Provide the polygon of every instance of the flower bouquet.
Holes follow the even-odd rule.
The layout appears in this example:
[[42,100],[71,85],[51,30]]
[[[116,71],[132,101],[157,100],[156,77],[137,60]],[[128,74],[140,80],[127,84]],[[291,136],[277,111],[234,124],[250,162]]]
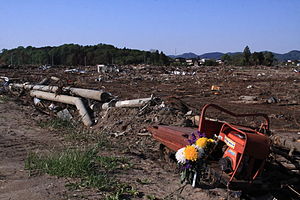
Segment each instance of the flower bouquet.
[[[203,172],[206,167],[207,161],[206,161],[209,153],[215,145],[216,144],[215,140],[205,137],[205,134],[201,133],[198,130],[195,135],[195,133],[191,133],[191,139],[189,139],[189,145],[178,150],[175,155],[177,161],[181,168],[181,183],[186,182],[190,183],[194,188],[196,185],[197,181]],[[198,137],[196,135],[197,133]]]

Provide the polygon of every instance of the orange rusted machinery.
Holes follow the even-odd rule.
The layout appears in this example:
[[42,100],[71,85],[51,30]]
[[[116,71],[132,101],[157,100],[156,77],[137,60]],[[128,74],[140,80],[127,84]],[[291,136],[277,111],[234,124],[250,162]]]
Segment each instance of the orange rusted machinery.
[[[214,104],[207,104],[202,108],[198,129],[184,127],[166,126],[152,126],[147,129],[152,133],[154,138],[160,142],[163,146],[174,152],[183,147],[189,144],[189,139],[191,139],[191,133],[197,131],[209,138],[213,138],[217,140],[217,143],[215,147],[207,157],[208,170],[211,174],[208,176],[214,175],[214,180],[218,180],[229,187],[230,186],[241,186],[242,182],[247,184],[252,183],[255,178],[262,172],[266,160],[270,152],[270,148],[271,142],[268,136],[269,130],[269,117],[265,114],[236,114]],[[205,117],[206,110],[211,107],[235,117],[262,117],[264,120],[259,127],[254,128],[252,127],[229,124],[230,123],[212,120]]]

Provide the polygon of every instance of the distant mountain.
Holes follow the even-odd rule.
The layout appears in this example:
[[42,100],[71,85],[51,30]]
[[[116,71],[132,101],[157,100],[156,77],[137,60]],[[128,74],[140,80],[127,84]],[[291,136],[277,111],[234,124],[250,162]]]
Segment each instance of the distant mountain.
[[196,58],[203,59],[201,58],[214,59],[220,59],[224,53],[219,52],[215,52],[207,53],[200,55],[194,54],[196,53],[188,52],[190,53],[186,53],[179,55],[169,55],[169,57],[174,58],[182,58],[189,59]]
[[[179,55],[171,55],[168,57],[175,58],[186,58],[184,59],[198,58],[203,59],[201,58],[214,59],[219,59],[225,54],[220,52],[215,52],[207,53],[200,55],[195,54],[191,52],[190,53],[186,53]],[[272,52],[277,60],[281,62],[288,60],[300,60],[300,51],[296,50],[294,50],[284,54],[280,54]],[[243,52],[229,52],[227,54],[232,55],[239,54]]]
[[188,53],[185,53],[180,55],[174,56],[176,55],[169,55],[169,57],[174,58],[183,58],[187,59],[196,58],[199,56],[191,52]]
[[238,54],[242,54],[242,52],[227,52],[229,53],[225,53],[231,56],[234,55]]
[[200,55],[199,54],[199,58],[200,58],[203,59],[201,58],[214,59],[220,59],[224,54],[225,53],[217,52],[210,52],[212,53],[207,53]]
[[275,58],[279,61],[295,60],[300,60],[300,51],[296,50],[294,50],[287,53],[283,54],[281,54],[273,53]]

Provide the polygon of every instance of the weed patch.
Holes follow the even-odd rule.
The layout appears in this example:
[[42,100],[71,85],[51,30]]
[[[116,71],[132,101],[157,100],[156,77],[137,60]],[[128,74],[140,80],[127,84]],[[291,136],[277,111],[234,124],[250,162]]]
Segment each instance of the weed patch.
[[105,199],[106,200],[122,200],[131,199],[131,197],[136,197],[134,196],[142,197],[142,194],[130,186],[124,185],[122,185],[119,189],[112,194],[108,195]]
[[51,130],[58,131],[63,134],[65,139],[73,144],[73,146],[85,144],[97,144],[98,149],[110,149],[113,147],[113,143],[108,139],[109,136],[107,132],[101,131],[97,131],[91,130],[85,127],[80,126],[80,124],[78,124],[74,123],[76,122],[63,120],[59,118],[54,118],[49,120],[40,122],[37,124],[42,128],[46,128]]
[[96,143],[98,146],[98,148],[104,148],[109,149],[112,147],[112,143],[108,138],[109,136],[104,132],[98,132],[84,128],[78,128],[77,130],[71,131],[67,134],[65,135],[65,139],[71,142],[76,144],[89,143]]
[[58,118],[54,118],[49,120],[40,122],[37,124],[42,128],[46,128],[55,129],[53,130],[61,131],[65,133],[70,133],[74,131],[75,131],[76,127],[77,126],[70,121],[65,120]]
[[4,95],[0,95],[0,103],[7,103],[5,102],[9,101],[9,97]]
[[96,188],[102,191],[106,191],[112,193],[117,196],[125,195],[125,192],[128,196],[134,190],[128,190],[129,186],[122,184],[115,180],[114,174],[120,170],[126,169],[130,166],[127,159],[122,158],[102,156],[98,156],[97,153],[98,152],[96,148],[94,148],[84,151],[76,150],[72,149],[68,150],[58,153],[54,153],[47,155],[39,155],[35,153],[30,153],[27,158],[25,162],[25,168],[29,170],[31,175],[45,173],[55,176],[62,177],[75,178],[80,180],[77,182],[68,184],[67,187],[74,189],[81,187],[85,187],[89,188],[91,187]]

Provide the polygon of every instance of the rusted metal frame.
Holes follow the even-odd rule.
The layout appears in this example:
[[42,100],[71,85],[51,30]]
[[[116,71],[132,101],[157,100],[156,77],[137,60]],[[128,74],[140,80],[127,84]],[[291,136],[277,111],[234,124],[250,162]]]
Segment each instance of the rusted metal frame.
[[264,162],[262,162],[260,167],[256,172],[254,176],[253,176],[251,181],[249,182],[252,183],[254,179],[258,176],[261,171],[262,171],[265,164],[265,160],[262,161]]
[[[247,134],[240,130],[234,127],[229,125],[230,124],[227,124],[229,127],[237,131],[245,136],[245,145],[243,149],[243,152],[244,152],[246,148],[248,143],[247,141],[248,139]],[[256,171],[254,176],[253,176],[249,182],[252,182],[259,174],[261,170],[262,170],[265,163],[264,159],[260,166],[258,170]],[[232,181],[237,171],[240,164],[240,163],[244,157],[244,153],[243,153],[240,158],[237,164],[237,167],[233,173],[229,181],[229,183]]]
[[[236,174],[238,169],[239,169],[240,164],[245,155],[244,154],[244,153],[241,153],[241,155],[237,164],[237,166],[235,170],[233,172],[227,185],[228,188],[230,184]],[[237,131],[245,136],[245,144],[243,150],[243,152],[245,151],[247,144],[248,139],[247,134],[240,130],[236,128],[229,125],[229,124],[225,124],[221,127],[223,128],[225,125],[228,126],[233,129]],[[207,104],[210,105],[215,105],[213,104]]]
[[258,116],[265,118],[266,122],[266,129],[269,130],[270,126],[269,128],[270,121],[267,115],[262,113],[250,114],[237,114],[230,111],[215,104],[206,104],[202,109],[200,119],[199,126],[198,130],[201,132],[203,128],[204,124],[206,110],[210,107],[212,107],[216,109],[226,113],[232,116],[237,117],[249,117],[253,116],[256,117],[260,117]]

